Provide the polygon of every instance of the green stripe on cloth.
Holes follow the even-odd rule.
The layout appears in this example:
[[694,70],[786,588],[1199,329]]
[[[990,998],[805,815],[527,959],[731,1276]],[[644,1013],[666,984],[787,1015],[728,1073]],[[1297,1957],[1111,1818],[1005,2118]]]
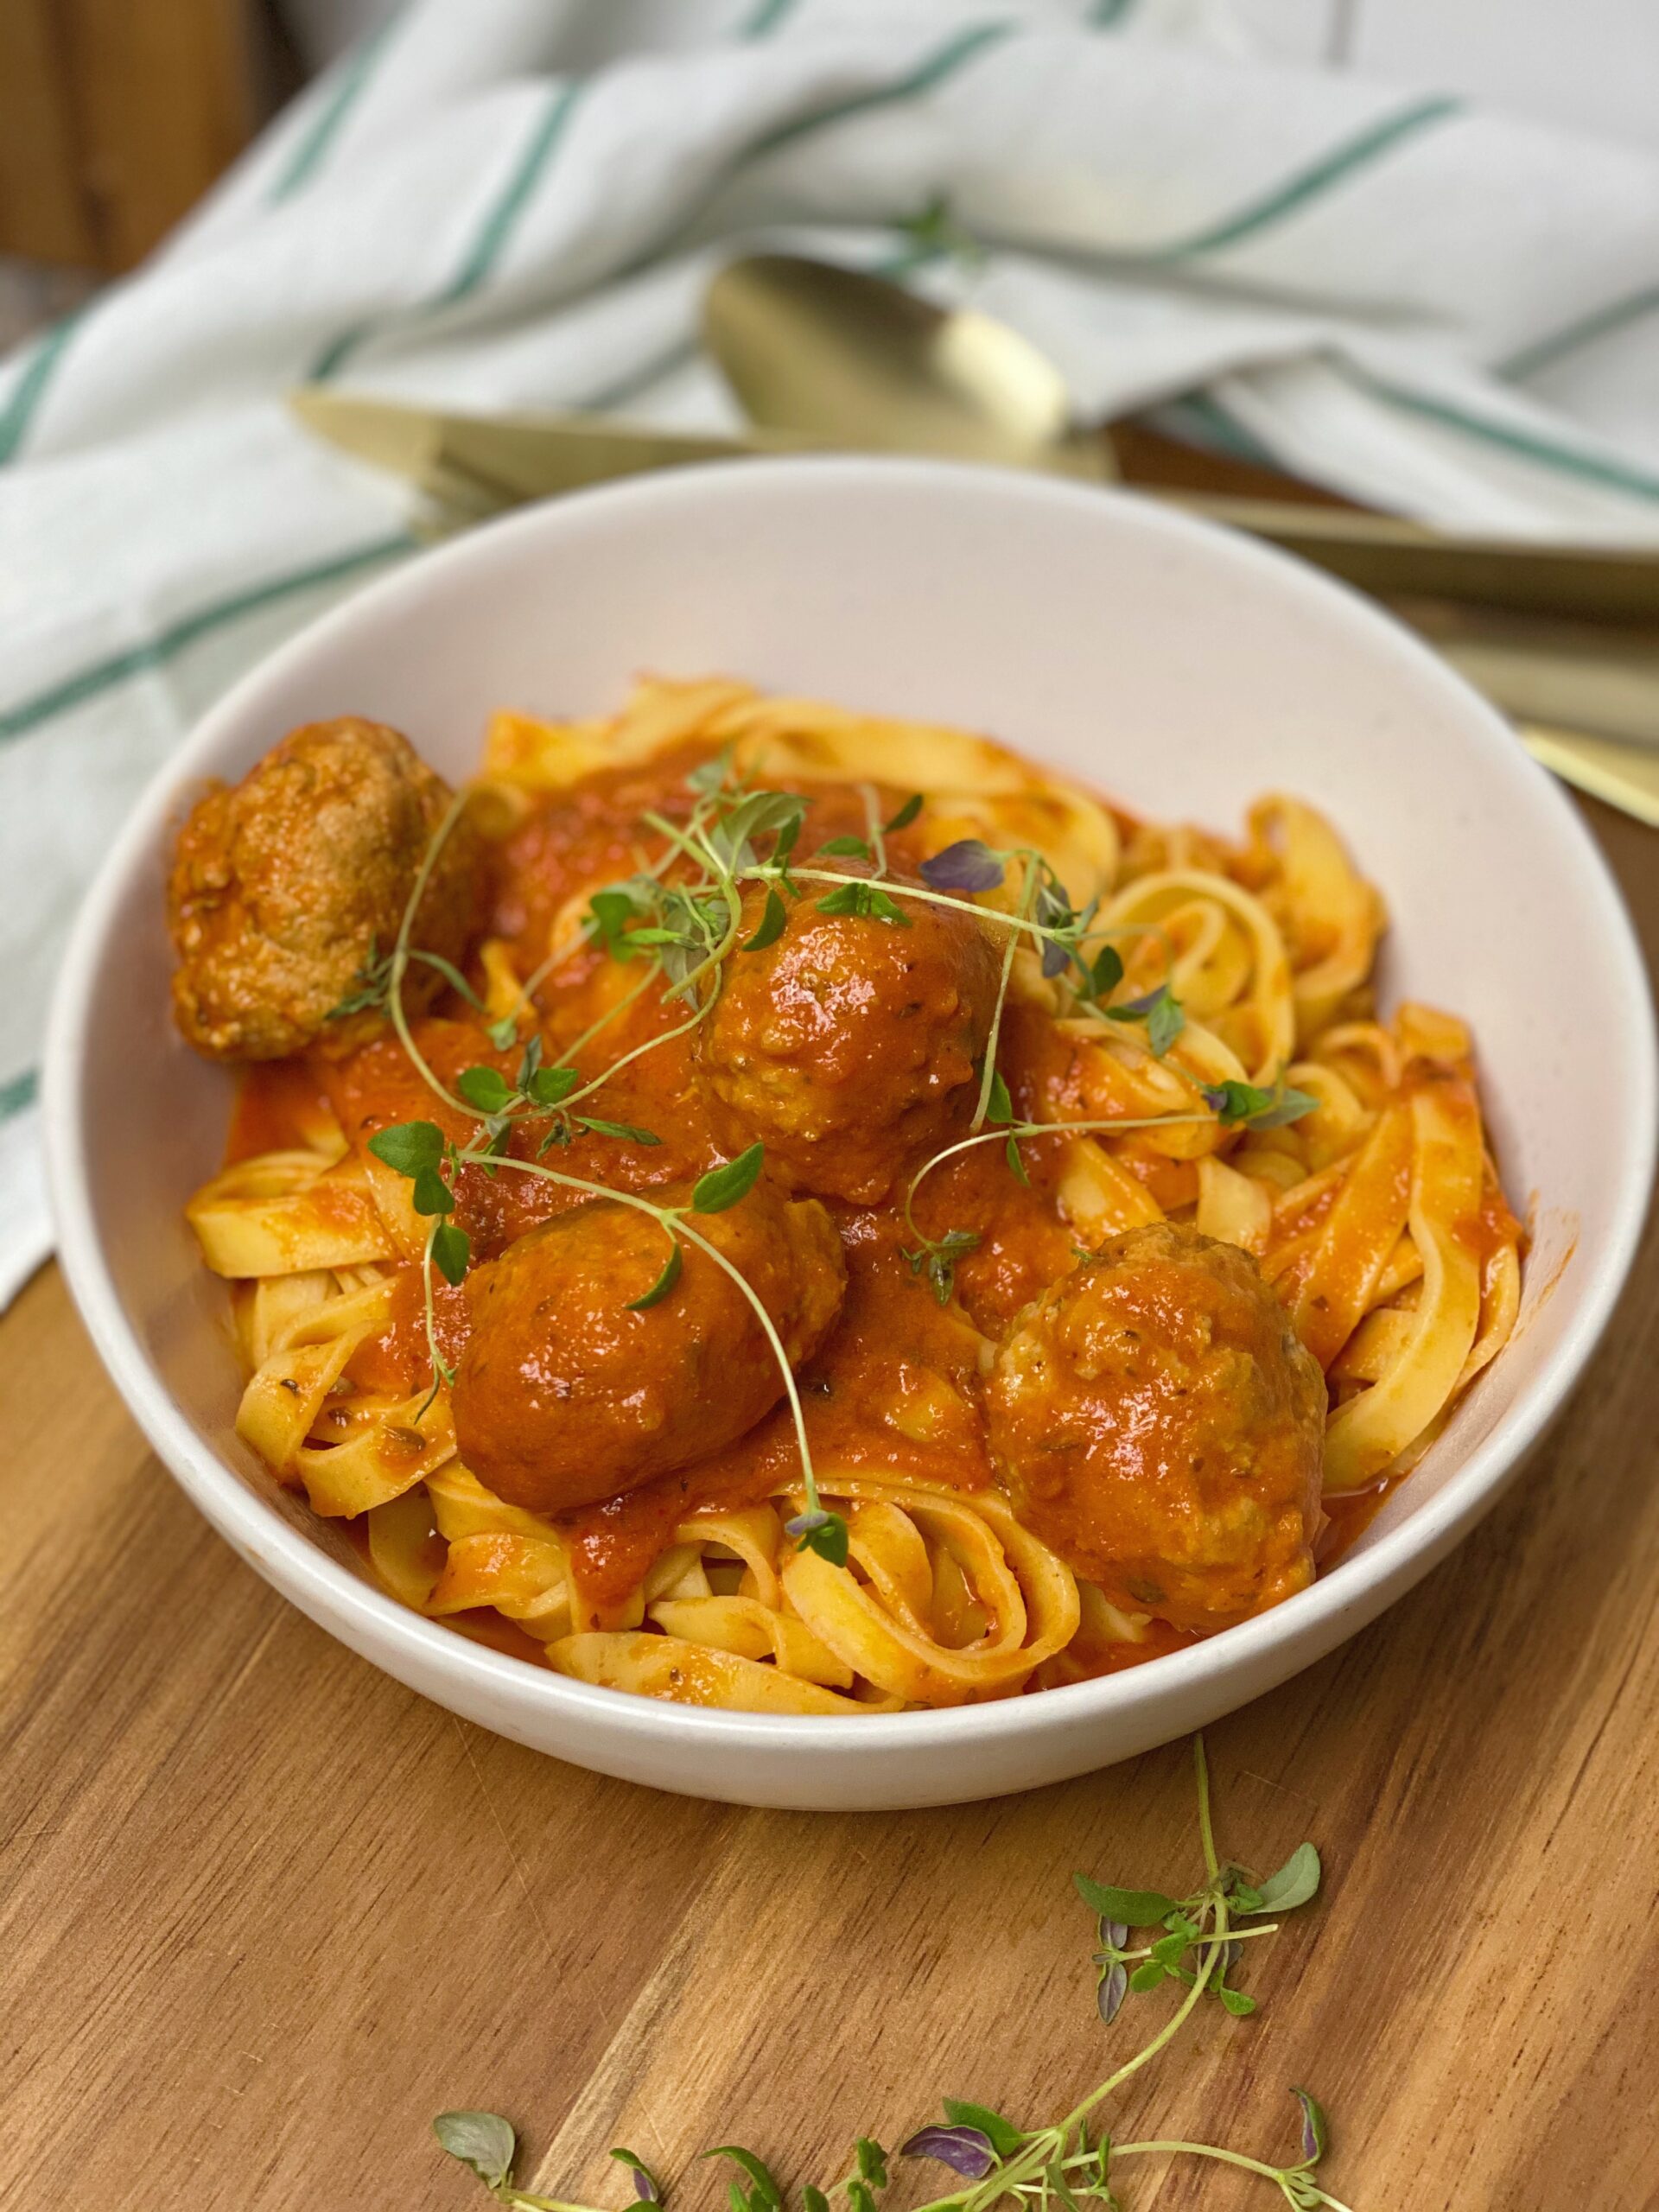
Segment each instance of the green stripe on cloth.
[[1520,380],[1535,373],[1585,346],[1659,312],[1659,285],[1654,285],[1613,302],[1532,344],[1496,365],[1496,374]]
[[1659,499],[1659,475],[1565,446],[1542,434],[1485,417],[1465,407],[1416,392],[1344,363],[1344,372],[1374,395],[1402,410],[1565,475],[1650,500]]
[[759,40],[770,35],[797,7],[799,0],[760,0],[752,14],[740,27],[737,36],[745,41]]
[[34,1103],[38,1092],[38,1071],[30,1068],[0,1085],[0,1124],[19,1114]]
[[399,533],[265,582],[194,611],[148,640],[87,666],[9,709],[0,709],[0,741],[20,738],[57,715],[109,690],[135,675],[161,667],[195,641],[232,621],[311,588],[337,581],[364,568],[416,550],[417,542],[407,533]]
[[1452,96],[1437,95],[1420,101],[1373,124],[1232,215],[1196,234],[1137,257],[1160,262],[1185,259],[1230,246],[1272,227],[1286,218],[1324,197],[1330,190],[1432,126],[1462,112],[1462,103]]
[[84,317],[84,311],[63,317],[39,340],[0,417],[0,466],[10,461],[20,448],[45,389],[60,358]]
[[886,86],[843,99],[772,129],[746,148],[744,159],[759,158],[829,126],[880,108],[909,100],[936,88],[988,48],[1007,38],[1017,27],[1012,21],[997,21],[968,28],[955,35],[904,76]]
[[345,58],[315,118],[270,191],[270,202],[281,203],[302,188],[318,169],[331,146],[367,86],[385,48],[404,18],[407,10],[402,8],[382,26],[361,41],[353,54]]
[[583,84],[580,79],[559,85],[502,191],[490,206],[454,277],[431,299],[355,326],[332,340],[309,371],[312,381],[327,381],[339,372],[364,343],[386,329],[400,327],[469,296],[492,275],[563,132]]

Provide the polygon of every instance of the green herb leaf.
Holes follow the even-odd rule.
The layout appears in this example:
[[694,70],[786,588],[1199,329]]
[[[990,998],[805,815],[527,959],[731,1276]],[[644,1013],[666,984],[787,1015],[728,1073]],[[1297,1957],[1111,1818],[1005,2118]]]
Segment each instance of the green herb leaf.
[[987,1113],[987,1122],[995,1124],[1011,1122],[1014,1118],[1010,1093],[1001,1071],[995,1071],[992,1075]]
[[509,1014],[487,1026],[486,1034],[493,1047],[498,1050],[508,1050],[518,1037],[518,1015]]
[[642,910],[629,890],[618,887],[598,891],[590,897],[588,913],[607,950],[614,957],[624,958],[629,956],[623,933],[630,924],[638,918]]
[[488,2188],[499,2190],[509,2180],[517,2147],[515,2130],[505,2118],[489,2112],[463,2111],[445,2112],[433,2120],[433,2129],[442,2146],[453,2158],[469,2168]]
[[969,2126],[984,2134],[1000,2159],[1007,2159],[1019,2149],[1025,2139],[1023,2133],[1003,2116],[991,2109],[969,2101],[945,2099],[943,2107],[947,2120],[953,2125]]
[[754,2201],[767,2212],[782,2212],[783,2196],[776,2180],[764,2163],[752,2152],[738,2145],[722,2145],[703,2153],[705,2158],[725,2158],[735,2162],[749,2177],[754,2194]]
[[849,1554],[849,1534],[846,1522],[840,1516],[822,1509],[797,1515],[785,1524],[785,1533],[796,1538],[799,1549],[815,1554],[837,1567],[845,1567]]
[[1008,1167],[1023,1187],[1030,1188],[1030,1178],[1020,1154],[1018,1139],[1011,1134],[1006,1142],[1005,1155]]
[[871,858],[871,849],[865,839],[854,836],[843,836],[829,841],[819,849],[820,856],[854,857],[867,860]]
[[1166,1968],[1161,1965],[1151,1960],[1138,1967],[1129,1980],[1129,1988],[1135,1993],[1144,1993],[1158,1986],[1166,1977]]
[[912,918],[889,893],[875,887],[864,887],[868,894],[867,902],[862,910],[872,918],[893,925],[907,928],[912,926]]
[[811,2183],[803,2184],[801,2191],[804,2212],[830,2212],[829,2200],[823,2191]]
[[859,2178],[874,2189],[885,2189],[888,2184],[887,2154],[881,2145],[873,2139],[859,2137],[855,2145],[855,2160]]
[[658,1135],[642,1128],[599,1118],[577,1115],[571,1117],[578,1126],[590,1132],[615,1140],[651,1147],[658,1146],[662,1141]]
[[456,1086],[461,1096],[481,1112],[493,1115],[505,1110],[514,1093],[500,1073],[492,1067],[480,1064],[463,1070],[456,1079]]
[[783,931],[787,918],[783,902],[775,888],[768,887],[761,919],[753,934],[740,948],[746,951],[755,951],[765,949],[777,940]]
[[1185,1026],[1184,1011],[1166,984],[1147,1014],[1147,1027],[1148,1044],[1154,1056],[1162,1058],[1180,1035]]
[[1132,1929],[1160,1924],[1167,1916],[1178,1910],[1177,1902],[1160,1892],[1136,1891],[1101,1884],[1079,1872],[1073,1877],[1075,1887],[1084,1904],[1103,1918],[1122,1922]]
[[416,1121],[392,1126],[368,1140],[368,1150],[399,1174],[413,1179],[423,1169],[435,1169],[443,1158],[445,1141],[442,1130],[430,1121]]
[[547,1108],[556,1106],[577,1087],[580,1081],[578,1071],[566,1066],[537,1067],[531,1075],[527,1088],[528,1096],[535,1104]]
[[425,948],[410,948],[409,958],[425,965],[439,974],[466,1003],[476,1010],[481,1010],[482,1001],[457,967],[445,957]]
[[924,803],[923,795],[918,792],[912,795],[884,825],[884,835],[897,832],[907,827],[918,817]]
[[683,1268],[683,1253],[679,1242],[671,1236],[669,1256],[658,1277],[650,1288],[639,1298],[627,1304],[624,1310],[633,1312],[643,1312],[653,1307],[667,1297],[679,1280]]
[[423,1166],[415,1173],[411,1199],[415,1211],[424,1216],[442,1216],[450,1211],[454,1205],[453,1193],[436,1169],[429,1166]]
[[863,883],[847,883],[836,887],[817,901],[817,911],[826,914],[834,915],[862,913],[865,910],[861,901],[869,887]]
[[1124,1023],[1145,1022],[1149,1046],[1154,1056],[1161,1058],[1185,1028],[1185,1015],[1166,982],[1154,991],[1117,1007],[1103,1008],[1108,1019]]
[[1256,1893],[1258,1901],[1252,1910],[1271,1915],[1294,1910],[1311,1900],[1318,1891],[1321,1877],[1321,1864],[1318,1852],[1311,1842],[1303,1842],[1277,1872],[1261,1885]]
[[701,1215],[721,1212],[740,1202],[753,1188],[764,1165],[764,1144],[758,1142],[732,1160],[702,1175],[694,1187],[691,1198],[691,1209]]
[[1221,1984],[1216,1987],[1215,1993],[1226,2011],[1234,2017],[1248,2017],[1257,2010],[1255,2000],[1243,1993]]
[[840,885],[817,902],[817,911],[832,915],[846,914],[881,920],[898,926],[911,927],[911,918],[887,893],[869,883],[861,881]]
[[876,2212],[875,2201],[869,2187],[861,2178],[853,2177],[845,2183],[845,2193],[850,2212]]
[[470,1243],[467,1235],[452,1223],[444,1222],[437,1229],[432,1241],[432,1260],[450,1285],[457,1285],[463,1280],[470,1261]]
[[636,2200],[642,2202],[662,2203],[665,2193],[660,2182],[651,2168],[631,2150],[619,2146],[612,2148],[609,2153],[612,2158],[624,2164],[631,2170],[634,2177]]
[[1122,960],[1115,948],[1108,945],[1100,949],[1089,969],[1089,994],[1097,1001],[1103,1001],[1122,980],[1124,970]]

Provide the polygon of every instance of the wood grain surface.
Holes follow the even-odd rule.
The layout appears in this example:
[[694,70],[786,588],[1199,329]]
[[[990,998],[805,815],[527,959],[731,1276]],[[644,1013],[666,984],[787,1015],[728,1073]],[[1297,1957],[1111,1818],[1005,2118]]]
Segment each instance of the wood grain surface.
[[[679,2212],[715,2212],[725,2184],[695,2153],[736,2139],[803,2180],[842,2175],[855,2132],[895,2141],[953,2094],[994,2103],[1031,2125],[1057,2117],[1149,2032],[1165,1998],[1137,1999],[1110,2032],[1092,2014],[1089,1917],[1070,1894],[1071,1871],[1179,1887],[1198,1872],[1185,1746],[1017,1800],[905,1815],[791,1815],[718,1808],[588,1777],[459,1723],[335,1645],[238,1563],[146,1453],[48,1271],[0,1325],[0,2201],[20,2212],[393,2212],[485,2204],[482,2190],[436,2150],[429,2117],[457,2104],[505,2110],[527,2139],[521,2183],[621,2207],[629,2193],[606,2147],[625,2142],[677,2178]],[[1652,1235],[1592,1371],[1529,1475],[1468,1542],[1416,1592],[1333,1657],[1210,1732],[1222,1850],[1268,1867],[1307,1834],[1325,1854],[1327,1891],[1241,1974],[1264,2008],[1243,2023],[1205,2007],[1186,2042],[1139,2076],[1115,2113],[1116,2134],[1193,2134],[1278,2158],[1294,2145],[1293,2082],[1313,2087],[1332,2115],[1329,2185],[1361,2212],[1645,2212],[1659,2204],[1659,1242]],[[1281,2200],[1236,2171],[1150,2163],[1122,2174],[1131,2208],[1215,2212]],[[1659,839],[1593,808],[1587,811],[1659,953]],[[907,2169],[895,2203],[930,2192]]]

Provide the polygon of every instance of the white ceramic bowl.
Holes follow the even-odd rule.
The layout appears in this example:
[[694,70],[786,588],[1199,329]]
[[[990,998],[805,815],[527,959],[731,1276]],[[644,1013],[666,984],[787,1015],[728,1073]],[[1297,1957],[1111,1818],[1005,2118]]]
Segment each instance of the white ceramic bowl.
[[[48,1056],[44,1107],[64,1267],[98,1349],[157,1453],[237,1552],[327,1630],[411,1688],[504,1735],[612,1775],[728,1801],[797,1808],[905,1808],[992,1796],[1090,1770],[1211,1720],[1323,1656],[1423,1576],[1491,1504],[1563,1402],[1618,1296],[1642,1220],[1654,1159],[1656,1051],[1645,977],[1620,899],[1571,806],[1486,706],[1405,633],[1357,598],[1274,552],[1135,499],[990,470],[836,458],[709,467],[652,477],[527,511],[429,556],[357,597],[257,668],[211,714],[140,807],[89,897],[61,977]],[[220,1156],[231,1086],[181,1045],[168,1020],[162,886],[170,825],[202,775],[238,776],[291,725],[351,711],[392,722],[453,779],[472,768],[493,706],[563,715],[604,711],[638,671],[727,673],[869,709],[976,727],[1105,786],[1137,809],[1234,828],[1251,795],[1283,786],[1330,810],[1392,908],[1382,981],[1471,1017],[1505,1181],[1536,1232],[1518,1335],[1355,1551],[1307,1592],[1202,1645],[1101,1681],[976,1708],[850,1720],[742,1715],[684,1708],[591,1688],[497,1654],[404,1610],[370,1584],[341,1537],[276,1489],[232,1431],[238,1392],[219,1284],[201,1269],[180,1208]]]

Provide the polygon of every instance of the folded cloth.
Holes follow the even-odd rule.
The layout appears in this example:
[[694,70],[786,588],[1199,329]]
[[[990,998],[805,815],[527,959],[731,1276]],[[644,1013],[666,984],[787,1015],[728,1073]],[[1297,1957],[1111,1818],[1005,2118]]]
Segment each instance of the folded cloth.
[[729,423],[731,405],[694,343],[698,297],[713,268],[734,251],[782,244],[899,273],[941,301],[969,297],[1020,327],[1060,363],[1086,415],[1166,407],[1182,429],[1423,520],[1497,531],[1659,541],[1659,161],[1363,80],[1251,60],[1217,0],[1023,0],[982,9],[918,0],[413,0],[277,118],[199,210],[146,265],[0,365],[0,871],[12,887],[0,918],[0,1304],[49,1249],[32,1102],[43,1007],[72,909],[137,791],[231,677],[337,597],[416,550],[404,491],[315,445],[285,414],[283,394],[306,379],[461,408],[593,406],[686,427]]

